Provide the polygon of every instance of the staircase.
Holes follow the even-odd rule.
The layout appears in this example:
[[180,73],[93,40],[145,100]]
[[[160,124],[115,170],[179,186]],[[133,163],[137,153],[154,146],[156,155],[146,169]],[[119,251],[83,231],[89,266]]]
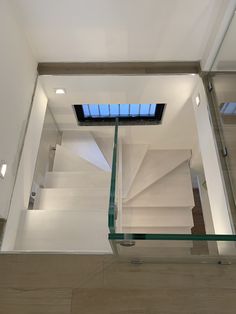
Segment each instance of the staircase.
[[53,171],[46,174],[44,186],[39,192],[35,200],[34,206],[34,210],[28,210],[24,211],[16,245],[16,249],[25,250],[48,251],[69,251],[90,254],[98,254],[111,253],[111,249],[107,236],[109,231],[107,223],[109,192],[111,172],[110,167],[98,146],[95,140],[89,132],[64,132],[61,145],[57,145],[53,167]]
[[[177,234],[191,234],[191,229],[193,225],[192,209],[194,205],[193,195],[189,165],[191,154],[190,150],[160,150],[148,149],[147,145],[123,145],[122,149],[123,153],[123,209],[122,218],[123,233],[135,233],[154,234],[158,233]],[[152,257],[159,256],[191,255],[192,241],[153,241],[136,241],[135,247],[129,248],[123,247],[119,249],[121,255],[148,257],[151,252]],[[131,167],[132,159],[134,163]]]
[[[108,237],[108,211],[111,171],[112,149],[112,141],[104,138],[95,138],[89,131],[79,132],[64,132],[61,145],[57,145],[54,163],[53,171],[47,173],[44,186],[37,195],[34,205],[34,210],[25,210],[22,215],[22,223],[19,229],[16,246],[16,250],[53,251],[73,251],[88,254],[97,254],[112,253]],[[120,144],[120,152],[119,157],[120,173],[121,205],[118,209],[120,220],[119,232],[128,233],[190,233],[193,226],[192,210],[194,203],[189,165],[190,151],[186,150],[163,150],[149,149],[148,145]],[[190,253],[191,243],[182,243],[180,248]],[[173,251],[177,244],[173,242],[164,243]],[[163,243],[156,244],[153,241],[152,246],[160,249]],[[145,244],[137,241],[136,250]]]

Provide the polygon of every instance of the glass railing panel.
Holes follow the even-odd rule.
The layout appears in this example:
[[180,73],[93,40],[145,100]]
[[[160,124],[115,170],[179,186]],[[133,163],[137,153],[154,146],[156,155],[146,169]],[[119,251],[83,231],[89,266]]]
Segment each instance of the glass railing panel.
[[[180,226],[175,228],[175,223],[172,218],[172,226],[168,228],[171,224],[166,224],[164,228],[158,220],[152,221],[148,220],[148,225],[145,217],[141,216],[130,225],[125,225],[125,219],[122,220],[122,205],[126,211],[127,207],[122,203],[124,199],[121,190],[122,180],[121,183],[119,174],[122,169],[122,164],[120,164],[122,150],[122,145],[119,145],[118,130],[118,121],[117,121],[114,134],[113,159],[110,192],[109,215],[108,219],[110,232],[108,236],[113,252],[117,257],[131,261],[137,262],[145,260],[157,261],[198,262],[233,262],[236,257],[236,235],[212,234],[205,234],[207,229],[203,228],[204,224],[204,216],[200,222],[198,213],[197,222],[192,226],[180,228]],[[137,213],[135,210],[130,212],[132,220]],[[139,204],[135,204],[142,211],[146,209]],[[194,219],[194,212],[189,208],[192,214]],[[175,230],[175,232],[171,233],[171,230]],[[138,221],[141,225],[137,225]],[[157,226],[154,225],[158,222]],[[151,210],[155,210],[155,207]],[[167,230],[170,230],[169,234]]]
[[226,72],[236,71],[236,40],[235,42],[236,34],[236,14],[234,13],[231,21],[219,50],[212,67],[212,71],[228,71]]
[[210,115],[218,150],[218,157],[221,164],[222,176],[224,179],[224,186],[227,197],[228,208],[232,225],[236,226],[236,142],[236,94],[235,90],[236,82],[236,23],[235,4],[230,7],[232,13],[229,19],[228,26],[217,51],[208,74],[204,80],[205,84],[205,88],[208,94],[209,108]]
[[[235,90],[236,82],[236,74],[228,74],[216,74],[212,77],[212,81],[214,88],[214,99],[213,103],[216,115],[216,126],[219,132],[219,136],[222,144],[221,152],[222,159],[223,171],[228,173],[229,177],[229,182],[233,197],[235,206],[236,202],[236,88]],[[235,208],[231,209],[235,211]]]
[[206,262],[212,261],[217,262],[236,262],[236,236],[226,235],[199,235],[195,236],[191,235],[161,234],[151,234],[147,235],[141,234],[115,234],[110,236],[110,240],[115,248],[116,253],[119,257],[133,261],[163,261],[168,262],[168,261],[191,262],[197,261]]
[[117,190],[118,186],[117,182],[118,178],[118,131],[118,119],[116,119],[116,123],[115,127],[114,136],[113,150],[112,165],[111,179],[110,190],[109,204],[108,217],[108,224],[110,232],[111,233],[115,233],[116,229],[117,208],[117,201],[118,203],[117,196]]

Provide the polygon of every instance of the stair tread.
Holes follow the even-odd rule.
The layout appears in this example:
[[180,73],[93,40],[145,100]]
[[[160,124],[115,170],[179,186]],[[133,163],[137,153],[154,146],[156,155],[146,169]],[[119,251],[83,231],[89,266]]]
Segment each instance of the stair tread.
[[99,254],[104,253],[111,253],[111,250],[107,236],[108,232],[109,232],[107,224],[107,213],[99,211],[82,213],[77,211],[70,211],[69,213],[65,211],[51,211],[49,212],[45,210],[26,210],[21,213],[24,215],[24,221],[22,226],[22,230],[17,239],[16,249],[40,251],[77,251],[81,253]]
[[130,200],[124,200],[124,206],[131,207],[188,207],[194,206],[194,203],[190,171],[186,161],[186,164],[183,164],[178,167],[169,174],[158,181],[154,183],[136,196]]
[[159,205],[151,206],[133,206],[133,207],[128,205],[128,202],[127,204],[123,203],[123,209],[127,210],[125,211],[132,210],[138,210],[142,209],[147,210],[157,210],[157,211],[161,209],[180,210],[178,209],[188,210],[192,211],[192,207],[188,206],[157,206]]
[[190,159],[191,155],[189,150],[148,150],[143,160],[140,168],[134,180],[131,188],[127,197],[130,200],[136,196],[148,187],[162,178],[184,162],[185,161]]
[[[135,230],[134,234],[135,233],[145,233],[145,229],[153,231],[148,233],[156,234],[160,234],[158,233],[165,234],[191,234],[191,227],[189,226],[175,226],[171,227],[167,226],[129,226],[125,225],[124,227],[123,225],[123,229]],[[136,229],[143,230],[142,232]]]
[[127,223],[123,224],[123,227],[157,227],[163,227],[163,228],[167,227],[174,228],[174,227],[178,228],[185,227],[193,227],[194,225],[192,220],[177,224],[173,224],[166,222],[167,223],[155,221],[148,223],[149,222],[141,223]]

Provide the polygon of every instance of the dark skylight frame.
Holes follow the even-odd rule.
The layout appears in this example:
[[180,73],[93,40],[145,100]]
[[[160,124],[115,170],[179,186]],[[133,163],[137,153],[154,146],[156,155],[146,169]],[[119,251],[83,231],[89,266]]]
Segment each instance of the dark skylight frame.
[[79,125],[114,125],[116,118],[119,118],[119,124],[123,125],[160,124],[161,122],[165,106],[165,104],[81,104],[77,105],[73,105],[74,109],[77,119]]

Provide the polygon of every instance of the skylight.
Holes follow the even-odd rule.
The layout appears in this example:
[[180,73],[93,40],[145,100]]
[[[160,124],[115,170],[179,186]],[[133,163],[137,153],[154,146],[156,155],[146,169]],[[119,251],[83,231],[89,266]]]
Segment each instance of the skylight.
[[232,103],[233,102],[229,103],[226,103],[222,104],[221,110],[219,111],[223,114],[228,115],[236,115],[236,103]]
[[74,105],[75,112],[80,125],[87,124],[101,124],[105,125],[114,123],[116,118],[119,118],[119,124],[157,124],[161,122],[161,120],[165,104],[83,104],[81,105]]
[[138,116],[147,117],[154,117],[157,104],[84,104],[82,105],[85,118],[90,117],[94,118],[123,117],[140,117]]

